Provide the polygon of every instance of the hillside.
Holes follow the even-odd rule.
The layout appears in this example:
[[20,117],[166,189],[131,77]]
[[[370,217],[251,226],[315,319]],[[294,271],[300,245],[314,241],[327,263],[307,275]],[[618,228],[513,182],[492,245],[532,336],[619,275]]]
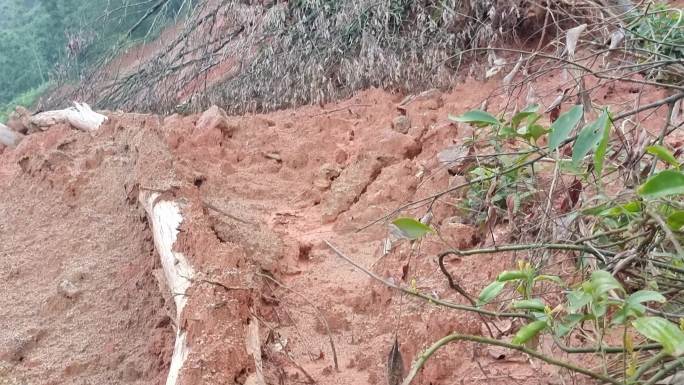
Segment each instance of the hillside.
[[[0,132],[0,236],[0,384],[318,384],[345,385],[679,383],[684,360],[682,243],[684,239],[683,107],[682,6],[618,2],[539,5],[531,2],[289,1],[261,2],[199,1],[181,15],[185,1],[174,5],[177,17],[143,29],[159,36],[116,48],[79,72],[80,80],[54,83],[34,110],[15,109]],[[172,6],[161,0],[128,20],[134,23],[157,16],[154,6]],[[43,3],[27,1],[22,4],[37,13]]]

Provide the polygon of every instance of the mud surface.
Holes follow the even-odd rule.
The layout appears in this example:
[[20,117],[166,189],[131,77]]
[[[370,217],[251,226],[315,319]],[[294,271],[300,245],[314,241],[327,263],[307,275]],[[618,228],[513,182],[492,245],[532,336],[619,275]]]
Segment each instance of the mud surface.
[[[245,347],[249,325],[257,322],[266,383],[385,384],[385,362],[396,334],[405,366],[426,345],[451,332],[485,334],[478,316],[442,308],[395,293],[333,254],[323,242],[329,240],[363,266],[386,278],[454,302],[468,303],[449,288],[435,261],[434,254],[448,247],[471,247],[479,241],[478,229],[463,222],[454,206],[458,196],[447,196],[435,204],[433,226],[443,233],[419,244],[399,243],[383,257],[383,242],[389,230],[382,224],[355,231],[405,202],[428,196],[458,181],[438,162],[437,153],[472,136],[472,128],[451,123],[446,117],[478,106],[499,84],[471,82],[458,86],[449,93],[433,92],[418,96],[398,109],[403,97],[372,89],[339,104],[242,117],[173,115],[169,117],[109,113],[110,121],[94,136],[58,126],[28,137],[16,150],[5,149],[0,155],[0,355],[0,384],[164,384],[173,343],[174,325],[186,326],[191,352],[182,372],[182,384],[242,384],[256,368]],[[460,342],[437,352],[417,380],[417,384],[463,384],[558,383],[558,371],[521,355]],[[176,319],[170,295],[163,282],[146,217],[136,199],[140,190],[156,191],[182,203],[184,218],[176,248],[188,256],[198,274],[181,319]],[[466,290],[475,295],[501,270],[514,265],[515,256],[485,256],[450,261],[448,267]],[[636,96],[626,90],[606,91],[606,100],[624,101],[627,110]],[[491,111],[505,104],[506,95],[490,99]],[[520,325],[501,325],[504,340]],[[554,88],[540,94],[547,103],[554,99]],[[330,338],[337,350],[338,370],[334,366]],[[659,128],[661,118],[649,117],[649,124]],[[421,216],[425,208],[407,214]]]
[[135,202],[127,199],[126,188],[132,181],[131,168],[134,158],[126,147],[126,132],[92,138],[65,127],[53,127],[49,132],[36,135],[15,151],[3,154],[0,164],[2,203],[0,207],[0,290],[3,294],[0,303],[0,384],[158,384],[165,375],[173,331],[153,272],[158,264],[143,213]]

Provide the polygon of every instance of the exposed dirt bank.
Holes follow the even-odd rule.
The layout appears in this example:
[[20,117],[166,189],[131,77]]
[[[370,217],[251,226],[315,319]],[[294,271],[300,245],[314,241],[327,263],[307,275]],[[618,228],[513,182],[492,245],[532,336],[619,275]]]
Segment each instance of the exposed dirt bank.
[[[379,225],[358,233],[354,230],[387,213],[401,203],[439,191],[458,181],[437,160],[436,153],[472,135],[472,128],[451,123],[446,116],[478,106],[498,84],[469,82],[445,94],[434,92],[417,97],[402,112],[396,108],[404,97],[371,90],[339,104],[244,117],[222,117],[219,110],[203,116],[157,116],[109,113],[110,121],[93,136],[60,126],[27,137],[16,150],[5,149],[0,156],[0,352],[0,384],[156,384],[165,382],[176,324],[187,328],[190,353],[181,373],[180,384],[242,384],[256,368],[245,342],[251,324],[258,323],[265,378],[267,384],[291,384],[314,381],[320,384],[384,384],[387,355],[396,334],[406,363],[429,343],[453,331],[483,334],[481,319],[471,314],[449,311],[393,293],[332,254],[322,242],[329,239],[360,263],[384,277],[414,283],[419,289],[456,302],[466,302],[449,289],[434,260],[435,253],[447,247],[471,247],[477,239],[477,229],[463,223],[454,206],[458,197],[448,197],[435,205],[433,223],[443,237],[430,237],[418,247],[403,243],[382,258],[382,241],[387,235],[387,226]],[[433,357],[417,381],[421,384],[462,384],[558,383],[558,370],[510,353],[465,343],[448,346]],[[197,274],[180,319],[176,317],[153,246],[147,217],[137,200],[139,191],[161,192],[162,198],[180,202],[184,218],[175,248],[187,256]],[[449,262],[449,267],[467,292],[476,293],[500,271],[515,262],[513,256],[483,256]],[[606,90],[605,101],[623,102],[629,110],[636,95],[626,90]],[[325,316],[338,355],[339,371],[335,370],[327,329],[313,306]],[[552,83],[540,94],[548,104],[555,97]],[[491,111],[505,104],[506,96],[490,99]],[[648,126],[660,127],[660,118],[649,118]],[[272,275],[287,287],[282,287],[264,276]],[[642,104],[659,94],[642,95]]]

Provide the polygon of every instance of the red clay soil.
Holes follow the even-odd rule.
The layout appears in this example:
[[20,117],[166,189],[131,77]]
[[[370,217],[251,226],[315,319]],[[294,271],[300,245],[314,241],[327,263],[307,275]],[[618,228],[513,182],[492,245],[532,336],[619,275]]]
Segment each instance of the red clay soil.
[[153,273],[159,264],[145,221],[145,216],[135,200],[127,199],[126,187],[133,184],[132,165],[135,157],[127,143],[143,133],[136,128],[118,132],[116,136],[104,135],[93,138],[65,127],[53,127],[47,132],[32,136],[14,151],[5,151],[0,162],[0,189],[3,198],[0,207],[0,356],[0,384],[158,384],[165,375],[174,333]]
[[[450,290],[433,256],[447,247],[472,247],[477,229],[463,223],[453,206],[459,197],[449,196],[435,206],[433,224],[443,237],[430,236],[420,244],[400,244],[383,258],[382,243],[389,231],[384,223],[357,233],[356,229],[390,212],[400,204],[438,191],[459,180],[438,163],[436,153],[472,135],[472,128],[451,123],[446,117],[478,106],[500,83],[470,81],[445,94],[433,92],[414,99],[406,108],[406,134],[397,107],[404,97],[376,90],[367,91],[350,100],[323,107],[313,106],[263,115],[231,117],[220,128],[198,122],[199,116],[157,116],[109,113],[110,121],[93,136],[60,126],[27,137],[18,148],[0,153],[0,367],[0,384],[163,384],[166,378],[176,323],[186,325],[191,352],[182,372],[182,384],[242,384],[255,367],[245,350],[245,337],[250,319],[258,319],[267,384],[306,384],[312,378],[319,384],[386,384],[385,365],[394,337],[398,337],[406,369],[414,356],[432,342],[452,332],[484,334],[482,321],[473,314],[448,310],[397,294],[335,256],[322,242],[328,239],[361,265],[386,278],[415,285],[418,289],[461,304],[466,301]],[[561,384],[558,370],[524,356],[469,343],[453,343],[432,357],[415,384]],[[164,283],[144,211],[136,200],[140,190],[161,191],[166,198],[182,201],[184,218],[176,248],[190,259],[198,276],[179,321]],[[514,264],[512,256],[483,256],[450,261],[448,267],[466,290],[476,294],[500,271]],[[624,101],[629,110],[637,94],[621,89],[606,94],[606,101]],[[327,318],[340,368],[335,370],[327,331],[315,308]],[[553,82],[537,91],[548,104],[555,98]],[[507,102],[506,95],[492,97],[489,110],[496,111]],[[503,325],[508,339],[518,325]],[[653,93],[642,97],[643,104],[663,94]],[[661,119],[650,118],[648,126],[659,127]],[[270,274],[287,287],[263,277]],[[422,216],[425,208],[407,214]]]

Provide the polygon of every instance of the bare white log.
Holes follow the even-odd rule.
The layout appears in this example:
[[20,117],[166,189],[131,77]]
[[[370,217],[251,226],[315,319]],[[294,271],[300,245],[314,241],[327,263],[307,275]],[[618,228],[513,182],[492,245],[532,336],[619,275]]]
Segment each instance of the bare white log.
[[9,128],[1,123],[0,124],[0,143],[8,147],[16,147],[19,143],[24,137],[24,135],[14,131]]
[[[180,318],[187,299],[185,294],[191,285],[194,272],[187,259],[183,254],[173,250],[179,231],[179,227],[183,220],[179,206],[176,202],[158,199],[160,194],[141,192],[139,198],[145,209],[150,219],[155,247],[160,257],[166,281],[176,304],[176,319]],[[186,332],[182,327],[180,322],[176,322],[177,327],[174,348],[167,378],[166,385],[175,385],[179,378],[184,363],[190,351],[186,341]]]
[[75,128],[84,131],[89,132],[96,131],[103,123],[107,121],[107,117],[103,115],[93,111],[89,105],[85,103],[74,102],[74,107],[70,107],[66,109],[42,112],[30,118],[30,123],[43,131],[52,126],[59,123],[68,123]]
[[247,353],[253,357],[255,365],[255,373],[253,373],[245,380],[245,385],[266,385],[263,373],[262,349],[259,337],[259,322],[257,318],[253,316],[249,324],[248,331],[245,342]]

